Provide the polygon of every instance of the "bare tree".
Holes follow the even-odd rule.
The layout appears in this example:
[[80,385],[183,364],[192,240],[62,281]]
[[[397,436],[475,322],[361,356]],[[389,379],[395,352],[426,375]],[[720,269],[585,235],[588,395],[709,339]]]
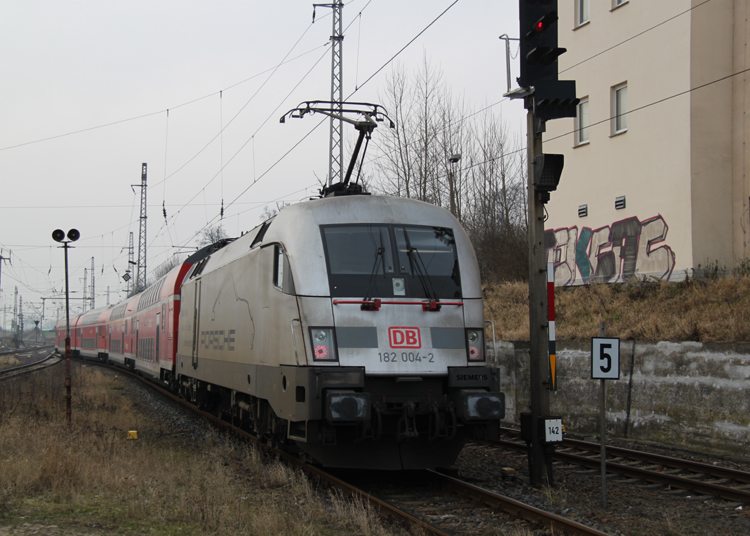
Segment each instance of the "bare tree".
[[[380,133],[375,139],[379,155],[375,159],[373,187],[384,194],[423,200],[448,209],[466,228],[478,254],[484,280],[525,279],[527,275],[525,176],[522,144],[509,142],[505,127],[491,108],[474,115],[462,100],[454,98],[444,81],[441,73],[425,59],[420,71],[410,78],[401,68],[395,69],[388,78],[381,100],[396,124],[396,128]],[[462,154],[460,159],[451,157]]]
[[199,241],[199,246],[202,247],[213,244],[228,237],[226,232],[221,224],[214,225],[209,225],[202,230]]
[[261,221],[265,221],[273,217],[286,207],[290,205],[291,203],[283,201],[281,202],[276,202],[276,208],[269,208],[269,205],[264,206],[263,212],[261,216]]
[[183,260],[180,256],[174,255],[169,259],[158,266],[153,270],[152,277],[154,281],[156,281],[171,271],[175,267],[182,264]]

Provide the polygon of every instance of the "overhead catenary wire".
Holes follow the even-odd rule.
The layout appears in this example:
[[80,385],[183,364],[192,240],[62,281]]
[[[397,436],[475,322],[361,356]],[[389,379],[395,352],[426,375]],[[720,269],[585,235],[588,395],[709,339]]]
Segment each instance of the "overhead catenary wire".
[[[455,0],[402,47],[361,84],[359,88],[346,97],[346,100],[350,98],[360,89],[369,82],[421,36],[452,8],[457,4],[459,0]],[[232,201],[227,205],[227,209],[230,206],[250,189],[254,185],[276,166],[320,126],[326,120],[323,119],[279,159],[272,164],[264,173],[255,180]],[[196,232],[188,241],[189,242],[199,235],[211,222],[208,222],[205,226]],[[248,139],[233,157],[246,146],[249,141]]]

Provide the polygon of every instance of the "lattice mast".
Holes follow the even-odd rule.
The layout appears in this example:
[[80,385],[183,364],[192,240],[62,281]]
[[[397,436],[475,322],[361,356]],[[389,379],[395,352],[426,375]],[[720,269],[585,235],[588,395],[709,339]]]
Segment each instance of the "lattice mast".
[[18,335],[16,340],[20,343],[23,343],[24,323],[23,304],[23,300],[22,296],[19,296],[19,302],[18,321],[17,325],[18,331]]
[[[9,252],[9,257],[4,257],[3,254],[4,250],[0,249],[0,303],[2,303],[2,292],[1,281],[2,267],[5,262],[11,260]],[[3,315],[2,330],[4,331],[6,327],[5,318],[5,312],[6,308],[3,308]]]
[[[314,4],[313,23],[315,18],[315,7],[331,7],[333,15],[331,40],[332,44],[331,95],[331,100],[340,117],[342,108],[343,96],[343,65],[342,46],[343,42],[342,17],[343,0],[335,0],[331,4]],[[343,182],[343,158],[342,119],[331,116],[330,120],[329,161],[329,175],[328,184],[329,188],[335,182]]]
[[146,223],[147,215],[146,196],[147,190],[146,186],[147,178],[147,164],[143,162],[142,167],[141,184],[132,186],[140,186],[141,190],[141,195],[139,240],[136,283],[135,284],[136,291],[140,291],[146,288],[146,273],[147,269],[146,256]]
[[131,267],[135,265],[134,256],[134,236],[132,231],[129,234],[128,259],[128,266],[126,271],[127,279],[127,295],[130,296],[132,292],[135,279],[131,275]]
[[87,309],[88,295],[87,297],[88,287],[88,269],[84,268],[83,288],[82,311],[84,313]]
[[91,297],[91,310],[95,309],[95,271],[94,256],[91,259],[91,285],[90,289]]

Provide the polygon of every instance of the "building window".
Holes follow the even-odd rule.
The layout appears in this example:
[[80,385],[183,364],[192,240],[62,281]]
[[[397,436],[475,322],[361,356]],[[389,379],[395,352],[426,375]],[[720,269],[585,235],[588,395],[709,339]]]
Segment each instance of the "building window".
[[612,134],[614,135],[622,133],[627,131],[628,98],[627,97],[628,90],[627,83],[623,83],[612,88]]
[[576,26],[580,26],[589,22],[590,18],[590,0],[576,0]]
[[612,0],[612,10],[613,10],[629,2],[629,0]]
[[588,97],[583,97],[577,106],[576,123],[576,145],[588,144],[589,140],[589,127],[590,123],[589,118],[589,101]]

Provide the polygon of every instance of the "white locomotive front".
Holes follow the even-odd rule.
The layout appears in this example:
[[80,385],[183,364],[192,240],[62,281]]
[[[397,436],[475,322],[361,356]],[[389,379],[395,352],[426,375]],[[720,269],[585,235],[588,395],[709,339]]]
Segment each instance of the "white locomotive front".
[[476,258],[466,233],[450,212],[423,202],[390,197],[354,195],[325,198],[286,207],[273,219],[228,244],[201,251],[186,262],[193,265],[182,287],[176,371],[181,392],[201,405],[217,410],[273,441],[294,441],[302,451],[326,466],[391,469],[410,469],[452,465],[467,437],[496,438],[505,409],[497,369],[486,366],[482,296]]

